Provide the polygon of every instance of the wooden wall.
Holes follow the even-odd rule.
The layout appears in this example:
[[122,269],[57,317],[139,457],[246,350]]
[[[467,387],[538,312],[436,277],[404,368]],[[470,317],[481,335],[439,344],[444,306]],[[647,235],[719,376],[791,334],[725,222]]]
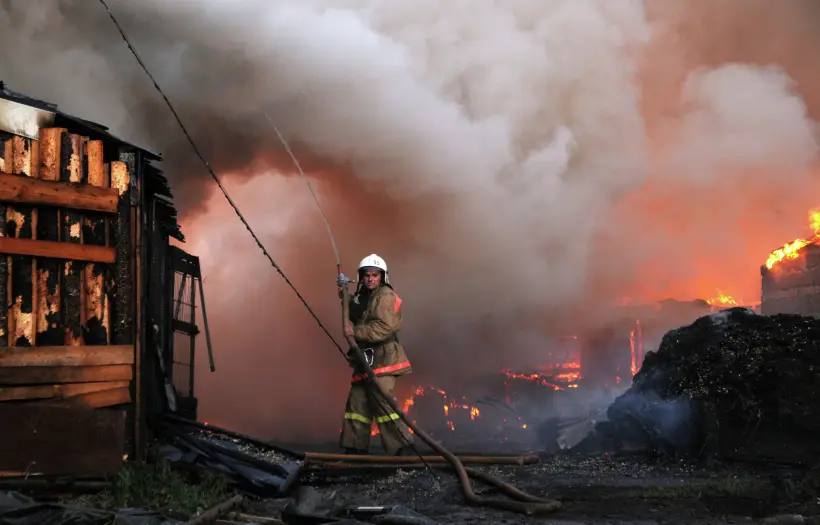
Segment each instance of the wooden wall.
[[[132,402],[135,372],[134,318],[135,261],[130,187],[134,169],[133,154],[121,153],[117,145],[74,134],[63,128],[42,128],[38,140],[14,136],[5,139],[0,178],[0,299],[0,335],[0,403],[30,408],[41,407],[82,409],[127,408]],[[4,469],[0,453],[0,471]]]

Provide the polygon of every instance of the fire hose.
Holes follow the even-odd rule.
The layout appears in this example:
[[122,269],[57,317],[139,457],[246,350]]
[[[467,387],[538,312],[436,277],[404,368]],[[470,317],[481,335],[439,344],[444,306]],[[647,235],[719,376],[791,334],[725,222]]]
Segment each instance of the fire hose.
[[[511,485],[495,479],[488,475],[482,477],[486,480],[491,479],[493,485],[500,488],[511,497],[515,497],[517,501],[481,498],[474,493],[467,471],[458,457],[448,450],[418,426],[403,412],[390,394],[377,382],[372,368],[368,363],[354,337],[346,335],[346,339],[357,363],[365,372],[364,380],[370,388],[374,389],[407,426],[424,442],[448,461],[454,470],[461,486],[465,501],[471,506],[492,508],[530,515],[551,513],[561,508],[561,502],[554,500],[544,500],[523,492]],[[349,319],[349,294],[346,286],[342,286],[342,316],[343,328]],[[341,272],[340,279],[344,279]]]
[[[530,515],[551,513],[561,508],[560,501],[541,499],[519,490],[511,485],[486,475],[481,475],[480,478],[511,496],[516,501],[479,498],[473,491],[468,472],[458,457],[448,450],[415,424],[398,406],[394,398],[376,382],[373,370],[364,357],[363,353],[353,337],[345,336],[353,355],[354,363],[365,372],[364,382],[372,389],[375,394],[380,395],[387,404],[399,417],[420,439],[446,459],[455,471],[467,504],[478,507],[487,507]],[[203,164],[236,214],[269,262],[291,288],[320,327],[347,359],[339,345],[282,270],[276,263],[230,196],[210,164],[204,157],[191,137],[175,109],[148,69],[104,0],[100,0],[130,51],[162,97],[198,158]],[[340,282],[344,280],[340,259],[332,231],[312,188],[298,161],[279,131],[268,116],[270,122],[301,175],[307,183],[326,225],[331,241],[336,259],[337,271]],[[349,292],[346,285],[342,285],[342,318],[345,325],[349,318]]]
[[[352,363],[362,371],[365,384],[390,407],[409,428],[427,445],[446,459],[453,469],[461,486],[465,500],[470,506],[492,508],[529,515],[553,513],[562,507],[560,501],[542,499],[524,492],[487,474],[476,475],[478,471],[468,472],[461,460],[418,426],[401,410],[393,397],[376,381],[374,372],[354,337],[345,335],[346,340],[353,355]],[[335,240],[329,223],[307,177],[295,155],[269,115],[265,113],[266,117],[299,173],[305,181],[325,224],[333,249],[341,291],[342,309],[342,324],[343,330],[349,319],[350,300],[347,279],[341,271],[341,261]],[[480,498],[474,492],[469,478],[470,474],[499,489],[515,500],[505,500]],[[416,450],[426,467],[433,470]]]

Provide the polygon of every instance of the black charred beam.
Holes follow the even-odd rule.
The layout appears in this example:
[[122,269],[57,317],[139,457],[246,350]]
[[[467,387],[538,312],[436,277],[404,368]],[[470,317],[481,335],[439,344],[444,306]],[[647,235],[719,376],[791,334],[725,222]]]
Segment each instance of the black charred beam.
[[[9,257],[0,255],[0,347],[7,347],[9,342],[8,323],[9,319],[8,312],[9,301],[8,300],[8,290],[7,286],[8,282]],[[0,204],[0,235],[6,235],[6,222],[7,206],[4,204]]]
[[[83,345],[82,312],[82,296],[83,272],[84,262],[78,261],[66,260],[64,266],[61,299],[61,305],[65,345]],[[63,134],[61,143],[60,168],[61,180],[65,182],[83,183],[84,176],[82,167],[83,147],[81,136],[69,134]],[[61,234],[63,242],[82,244],[82,230],[83,214],[75,210],[67,209],[63,211],[62,229]]]
[[[32,346],[34,342],[34,285],[33,280],[34,260],[31,256],[14,255],[9,258],[11,262],[11,300],[9,316],[9,338],[10,346]],[[23,239],[32,239],[35,232],[33,221],[37,219],[34,207],[29,205],[6,206],[6,216],[5,233],[7,237]],[[32,176],[31,166],[33,151],[37,149],[36,142],[16,136],[5,143],[5,157],[11,159],[11,174]]]
[[[109,265],[90,262],[85,265],[84,281],[85,291],[84,333],[85,343],[89,345],[106,345],[109,337],[109,317],[108,296],[105,290],[106,277],[110,272]],[[103,187],[105,183],[105,179],[102,141],[89,141],[87,145],[86,166],[88,184],[92,186]],[[99,246],[105,246],[107,241],[106,234],[106,215],[98,212],[86,212],[82,231],[84,244]]]
[[[37,293],[36,346],[58,346],[64,344],[64,332],[62,324],[60,292],[60,274],[65,262],[55,258],[39,257],[37,261]],[[39,179],[59,182],[61,170],[61,147],[65,129],[59,128],[45,128],[40,130],[40,158]],[[60,241],[61,209],[50,206],[39,206],[38,211],[38,218],[36,230],[36,239],[48,241]]]
[[[112,239],[111,244],[116,250],[116,259],[113,271],[113,279],[109,279],[109,285],[111,301],[112,334],[111,339],[112,344],[129,344],[134,342],[134,313],[133,309],[134,293],[134,283],[131,256],[132,252],[131,217],[131,178],[133,174],[128,167],[128,163],[121,161],[115,161],[110,164],[111,186],[119,191],[119,196],[116,216],[112,221],[110,231]],[[128,158],[128,154],[121,154],[121,158]]]

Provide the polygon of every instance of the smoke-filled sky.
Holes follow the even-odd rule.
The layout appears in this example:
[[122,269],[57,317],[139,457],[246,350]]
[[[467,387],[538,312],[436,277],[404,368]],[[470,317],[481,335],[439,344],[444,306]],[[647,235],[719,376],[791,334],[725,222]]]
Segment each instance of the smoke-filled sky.
[[[806,233],[807,210],[817,204],[820,73],[813,50],[820,48],[820,8],[814,0],[682,0],[650,4],[635,0],[232,0],[107,0],[144,59],[273,256],[334,333],[340,332],[333,254],[318,211],[263,114],[271,115],[311,175],[336,236],[347,273],[371,251],[385,256],[406,313],[402,338],[414,363],[416,381],[441,381],[489,372],[505,364],[534,364],[560,327],[595,323],[609,314],[598,307],[628,297],[638,300],[707,298],[718,289],[750,304],[759,301],[759,268],[771,249]],[[64,111],[109,125],[114,133],[163,154],[188,239],[186,249],[201,256],[218,372],[200,371],[199,390],[202,417],[244,431],[283,438],[336,434],[349,375],[344,362],[261,254],[193,154],[170,115],[97,1],[3,0],[0,33],[4,53],[0,75],[10,89],[58,103]]]

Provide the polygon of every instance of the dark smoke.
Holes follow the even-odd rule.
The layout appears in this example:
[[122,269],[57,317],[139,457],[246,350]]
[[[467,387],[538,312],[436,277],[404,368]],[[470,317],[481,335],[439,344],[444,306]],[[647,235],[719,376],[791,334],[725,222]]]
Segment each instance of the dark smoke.
[[[183,2],[109,0],[112,9],[267,247],[335,334],[340,330],[332,252],[317,210],[263,115],[270,113],[316,182],[349,273],[362,256],[375,251],[386,258],[406,310],[404,340],[416,367],[417,381],[448,381],[508,364],[537,363],[553,335],[611,319],[613,305],[626,295],[638,300],[704,297],[719,289],[753,303],[759,290],[759,267],[770,250],[804,233],[805,211],[815,204],[819,80],[812,53],[819,33],[817,9],[810,0],[782,3],[734,1],[667,4],[576,0],[449,3],[427,0],[400,4],[387,0],[251,0]],[[163,154],[191,250],[202,256],[219,372],[199,374],[204,417],[251,432],[286,437],[335,434],[348,372],[332,347],[264,259],[227,206],[99,4],[93,1],[5,0],[0,18],[0,41],[7,51],[0,74],[11,89],[60,104],[63,110],[108,125],[117,134]]]

